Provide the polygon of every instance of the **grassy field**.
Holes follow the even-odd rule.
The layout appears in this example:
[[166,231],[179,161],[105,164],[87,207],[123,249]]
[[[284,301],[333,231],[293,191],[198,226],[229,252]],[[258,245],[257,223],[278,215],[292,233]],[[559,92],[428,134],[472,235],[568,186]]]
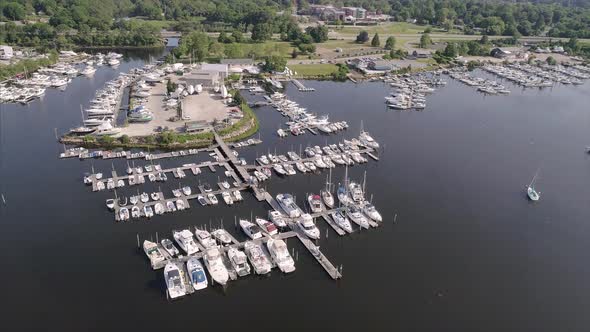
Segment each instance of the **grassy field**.
[[235,58],[242,58],[254,56],[256,58],[262,58],[268,55],[279,55],[290,58],[293,46],[288,42],[272,40],[261,43],[245,43],[225,44],[225,54],[230,57]]
[[[361,30],[365,30],[369,32],[369,34],[379,33],[380,34],[411,34],[423,32],[427,27],[409,23],[403,22],[391,22],[373,26],[343,26],[341,29],[336,26],[330,26],[334,31],[343,34],[349,34],[354,35],[358,34]],[[435,30],[433,28],[433,33]]]
[[302,76],[329,75],[336,71],[338,67],[333,64],[299,64],[295,65],[289,65],[289,68],[297,73],[297,75]]

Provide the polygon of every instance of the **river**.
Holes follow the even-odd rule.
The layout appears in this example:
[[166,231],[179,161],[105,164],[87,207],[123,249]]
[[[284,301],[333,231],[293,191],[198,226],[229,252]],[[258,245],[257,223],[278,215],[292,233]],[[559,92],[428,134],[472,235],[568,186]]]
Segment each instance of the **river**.
[[[174,302],[167,302],[162,271],[152,271],[142,250],[137,248],[137,238],[171,237],[171,230],[185,226],[223,223],[236,237],[245,238],[232,226],[235,216],[266,215],[267,206],[247,193],[243,204],[202,208],[195,202],[189,211],[119,224],[103,204],[113,193],[94,193],[82,183],[82,174],[94,168],[105,173],[113,167],[121,173],[126,169],[126,161],[96,161],[58,160],[61,147],[54,136],[80,123],[80,104],[86,106],[96,91],[108,80],[149,60],[148,53],[128,52],[118,69],[101,67],[92,79],[78,77],[63,91],[49,89],[43,99],[27,105],[0,105],[0,189],[7,202],[0,205],[3,298],[5,305],[4,325],[12,330],[28,330],[97,331],[255,328],[265,330],[368,329],[378,331],[585,331],[590,322],[587,310],[590,303],[589,224],[590,171],[588,155],[590,84],[526,91],[505,81],[512,91],[510,96],[485,96],[447,77],[448,84],[427,98],[427,108],[420,112],[389,111],[382,101],[391,89],[383,83],[345,83],[304,81],[317,92],[299,93],[292,84],[286,87],[289,98],[320,114],[329,114],[332,121],[346,120],[351,127],[339,135],[304,135],[279,139],[274,132],[285,119],[269,106],[256,109],[261,122],[261,145],[238,150],[250,161],[260,153],[276,150],[281,153],[307,145],[335,142],[358,135],[361,124],[381,143],[380,161],[350,168],[349,177],[361,181],[366,170],[367,190],[386,221],[380,228],[340,238],[323,222],[318,222],[323,235],[319,245],[331,261],[343,267],[343,279],[335,283],[295,239],[287,243],[298,253],[297,270],[288,276],[274,270],[269,277],[250,277],[231,282],[225,292],[216,286]],[[301,204],[306,193],[320,191],[328,172],[317,175],[298,175],[287,178],[275,177],[265,185],[272,194],[292,192]],[[533,204],[527,199],[523,189],[539,169],[540,202]],[[218,175],[205,169],[200,181],[215,182]],[[167,193],[180,182],[173,179],[160,187]],[[186,163],[190,158],[162,161],[162,166]],[[344,168],[333,171],[334,183],[343,180]],[[182,183],[196,187],[198,179],[190,175]],[[132,195],[137,188],[124,188],[118,195]],[[146,184],[143,191],[156,190],[158,185]]]

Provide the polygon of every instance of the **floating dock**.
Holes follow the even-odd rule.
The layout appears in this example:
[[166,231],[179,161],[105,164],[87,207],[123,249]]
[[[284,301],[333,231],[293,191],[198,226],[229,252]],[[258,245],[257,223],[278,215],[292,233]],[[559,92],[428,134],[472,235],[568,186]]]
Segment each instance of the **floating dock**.
[[304,86],[299,80],[295,79],[291,79],[291,80],[293,83],[298,89],[298,91],[305,92],[312,92],[316,90],[313,88],[309,88]]

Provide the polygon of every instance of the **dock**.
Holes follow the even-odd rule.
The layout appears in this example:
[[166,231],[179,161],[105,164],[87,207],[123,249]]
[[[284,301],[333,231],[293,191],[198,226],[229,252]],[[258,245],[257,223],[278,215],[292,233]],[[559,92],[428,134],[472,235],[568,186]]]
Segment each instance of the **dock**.
[[293,83],[298,89],[298,91],[305,92],[312,92],[316,90],[313,88],[305,87],[299,80],[295,79],[291,79],[291,80]]

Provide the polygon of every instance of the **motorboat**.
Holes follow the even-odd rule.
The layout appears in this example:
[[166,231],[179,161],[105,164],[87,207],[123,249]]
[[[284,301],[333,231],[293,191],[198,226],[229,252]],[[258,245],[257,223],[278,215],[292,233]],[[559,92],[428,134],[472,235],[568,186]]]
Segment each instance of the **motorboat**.
[[147,193],[143,192],[140,196],[140,198],[141,202],[145,203],[149,201],[149,195]]
[[106,201],[106,205],[109,210],[113,210],[115,205],[115,200],[113,199],[107,199]]
[[166,238],[165,238],[161,240],[161,244],[164,249],[170,256],[174,257],[178,255],[179,254],[179,250],[174,245],[172,241]]
[[351,233],[352,231],[352,226],[350,222],[346,216],[340,211],[339,211],[332,213],[332,217],[337,226],[338,226],[346,231],[346,232]]
[[283,164],[283,168],[285,171],[287,175],[291,176],[296,174],[296,172],[294,168],[291,164]]
[[154,212],[151,206],[147,205],[145,207],[144,205],[143,212],[145,217],[149,218],[153,217],[154,213]]
[[131,214],[132,218],[139,218],[140,216],[140,210],[138,206],[133,206],[131,209]]
[[259,227],[253,223],[249,221],[244,219],[240,219],[239,222],[240,226],[246,235],[252,239],[257,239],[262,237],[262,235],[261,231]]
[[280,164],[275,164],[274,163],[273,168],[278,175],[286,175],[287,173],[283,166]]
[[217,247],[213,247],[208,249],[203,257],[203,259],[211,277],[214,281],[222,285],[226,284],[229,278],[229,274],[222,260],[221,253]]
[[313,239],[319,239],[320,237],[320,232],[318,228],[316,226],[311,215],[307,214],[303,214],[297,221],[298,224],[302,231],[309,237]]
[[297,218],[301,215],[302,211],[301,210],[296,204],[294,201],[293,196],[289,194],[279,194],[275,197],[281,207],[289,217],[293,218]]
[[165,213],[165,209],[163,205],[164,204],[157,202],[154,206],[154,210],[157,215],[161,215]]
[[283,228],[287,227],[287,224],[284,218],[284,216],[281,212],[274,210],[272,210],[268,212],[269,218],[277,227]]
[[139,201],[139,196],[131,196],[129,200],[130,200],[130,203],[134,205],[138,203]]
[[177,265],[170,262],[165,265],[164,271],[164,276],[166,283],[168,292],[168,296],[173,299],[186,295],[186,290],[184,282],[183,277]]
[[216,205],[218,204],[218,200],[216,196],[214,194],[210,193],[207,196],[211,203],[211,204]]
[[119,218],[121,221],[125,221],[129,219],[130,218],[130,214],[128,209],[124,207],[119,210]]
[[194,290],[200,290],[208,287],[208,280],[206,274],[202,265],[199,259],[195,257],[190,257],[186,264],[189,278],[189,279]]
[[180,199],[179,199],[177,200],[176,201],[176,208],[178,211],[182,211],[185,210],[186,207],[184,201]]
[[231,205],[233,204],[233,200],[230,193],[228,192],[222,192],[222,197],[224,201],[227,205]]
[[183,249],[187,254],[191,255],[197,253],[199,249],[193,238],[193,234],[190,230],[186,229],[181,231],[174,231],[173,236],[175,240],[182,250]]
[[239,190],[234,190],[236,191],[233,191],[234,200],[237,201],[242,201],[243,199],[243,198]]
[[213,247],[217,245],[216,241],[212,238],[210,233],[208,231],[199,229],[195,227],[195,236],[200,243],[206,248],[211,247]]
[[143,243],[143,247],[144,251],[149,259],[152,267],[156,266],[156,264],[157,264],[164,261],[165,259],[164,255],[163,255],[158,246],[157,243],[152,242],[147,240],[146,239]]
[[382,221],[382,217],[381,215],[371,203],[367,202],[366,201],[362,209],[364,214],[373,220],[377,222],[381,222]]
[[277,228],[274,224],[267,220],[257,217],[255,220],[257,225],[264,231],[270,235],[274,235],[278,233],[278,229]]
[[173,189],[172,192],[174,197],[178,198],[182,196],[182,191],[179,189]]
[[312,194],[308,196],[307,200],[311,210],[314,213],[318,213],[322,211],[323,209],[322,199],[320,195]]
[[207,192],[211,192],[212,190],[211,186],[207,183],[204,183],[202,186],[204,191]]
[[245,253],[235,248],[230,248],[227,253],[229,260],[237,274],[241,277],[251,274],[251,268],[247,261],[247,257]]
[[325,191],[321,191],[320,195],[321,195],[323,202],[329,209],[333,208],[335,203],[334,197],[330,191],[324,190]]
[[347,209],[346,214],[354,223],[363,228],[368,229],[370,226],[368,221],[358,208],[354,206],[351,206]]
[[533,178],[531,182],[526,188],[527,195],[531,201],[538,201],[540,198],[540,192],[537,192],[534,187],[535,182],[537,177],[538,172]]
[[272,258],[283,273],[289,273],[295,271],[295,263],[293,259],[290,254],[285,242],[280,239],[269,239],[267,242],[267,247],[270,253]]
[[348,205],[352,203],[352,201],[350,197],[348,196],[348,192],[345,186],[343,185],[342,185],[338,187],[337,191],[337,195],[340,202],[344,205]]
[[187,196],[191,195],[192,191],[190,187],[188,186],[186,186],[182,188],[182,192]]
[[169,212],[173,212],[177,211],[177,209],[173,201],[167,201],[166,204],[166,210]]
[[204,196],[200,195],[198,195],[197,198],[198,202],[203,206],[209,205],[208,204],[208,203]]
[[359,139],[361,142],[363,144],[368,147],[375,149],[377,149],[379,148],[379,144],[370,136],[368,132],[362,131],[359,137]]
[[222,229],[218,229],[210,233],[221,245],[228,245],[232,244],[232,239],[228,232],[226,230]]
[[160,197],[158,192],[152,192],[150,195],[150,196],[153,201],[157,201],[161,198]]
[[223,189],[228,189],[230,188],[230,184],[226,181],[222,181],[224,182],[221,182],[221,185]]
[[253,267],[255,272],[260,275],[269,273],[272,267],[271,263],[263,252],[259,244],[251,241],[247,241],[244,245],[245,252]]

